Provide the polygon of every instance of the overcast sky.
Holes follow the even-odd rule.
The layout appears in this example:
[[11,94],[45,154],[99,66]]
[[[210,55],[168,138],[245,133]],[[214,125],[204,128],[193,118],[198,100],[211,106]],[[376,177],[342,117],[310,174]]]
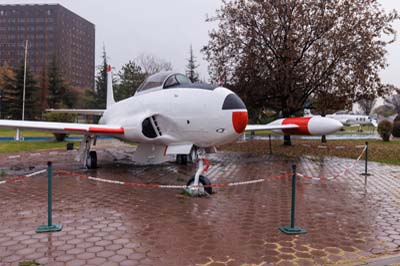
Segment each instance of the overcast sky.
[[[207,78],[207,62],[203,61],[203,56],[199,51],[208,41],[208,31],[216,25],[205,22],[207,15],[212,16],[221,4],[221,0],[115,0],[111,1],[99,0],[60,0],[59,3],[96,25],[96,64],[101,63],[101,51],[104,43],[111,64],[118,70],[121,66],[142,53],[152,54],[170,61],[176,71],[184,72],[189,54],[189,47],[192,45],[200,67],[199,71],[201,77]],[[387,69],[382,72],[382,81],[394,84],[400,87],[400,22],[396,22],[395,27],[399,33],[396,42],[388,47],[388,53],[387,57],[389,65]],[[400,1],[390,0],[380,0],[385,9],[400,9]],[[43,0],[32,0],[28,2],[24,0],[6,0],[5,3],[9,4],[44,3]]]

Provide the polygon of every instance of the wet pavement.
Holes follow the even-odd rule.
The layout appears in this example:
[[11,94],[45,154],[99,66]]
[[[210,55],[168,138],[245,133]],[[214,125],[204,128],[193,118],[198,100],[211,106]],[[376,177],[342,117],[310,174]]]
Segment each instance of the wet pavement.
[[[142,188],[97,182],[77,177],[56,174],[53,181],[53,222],[64,224],[62,232],[37,234],[34,229],[47,221],[47,175],[40,175],[17,182],[0,185],[0,265],[16,265],[22,261],[35,260],[43,265],[330,265],[390,265],[400,261],[396,253],[400,251],[400,167],[370,162],[367,188],[360,173],[365,169],[362,161],[344,176],[327,182],[298,178],[296,225],[308,230],[306,235],[291,236],[281,233],[277,227],[290,224],[291,178],[274,179],[268,182],[224,188],[214,188],[215,192],[211,197],[190,198],[177,189],[160,189]],[[89,171],[80,169],[80,165],[73,160],[74,151],[52,151],[6,155],[0,155],[0,180],[43,169],[50,158],[54,163],[54,168],[111,180],[145,183],[184,185],[195,169],[193,165],[181,166],[170,164],[150,167],[133,166],[128,163],[133,147],[125,145],[116,148],[98,148],[98,155],[101,168]],[[297,164],[298,172],[315,177],[333,176],[352,164],[354,160],[333,158],[317,159],[306,157],[296,160],[273,156],[257,156],[250,154],[227,152],[220,152],[209,156],[212,166],[207,174],[213,183],[237,182],[276,176],[289,172],[293,163]]]

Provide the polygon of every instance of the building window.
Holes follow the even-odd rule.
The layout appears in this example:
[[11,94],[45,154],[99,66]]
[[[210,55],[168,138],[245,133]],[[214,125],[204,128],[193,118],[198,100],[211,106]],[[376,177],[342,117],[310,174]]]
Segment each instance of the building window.
[[1,17],[2,16],[4,16],[4,12],[5,13],[2,9],[0,12]]

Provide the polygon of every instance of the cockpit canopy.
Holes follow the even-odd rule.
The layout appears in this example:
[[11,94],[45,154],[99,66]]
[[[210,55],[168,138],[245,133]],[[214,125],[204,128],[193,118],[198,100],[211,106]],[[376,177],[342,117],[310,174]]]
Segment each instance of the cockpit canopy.
[[202,83],[192,83],[190,79],[186,76],[182,74],[173,72],[159,72],[161,73],[154,74],[145,79],[145,81],[140,85],[135,94],[136,95],[160,90],[165,89],[181,88],[188,89],[197,89],[210,90],[214,90],[219,85],[213,85]]
[[144,82],[140,85],[136,92],[137,93],[142,93],[146,91],[151,91],[158,90],[175,86],[177,85],[192,84],[192,83],[189,78],[182,74],[171,72],[159,72],[161,73],[154,74],[146,78]]

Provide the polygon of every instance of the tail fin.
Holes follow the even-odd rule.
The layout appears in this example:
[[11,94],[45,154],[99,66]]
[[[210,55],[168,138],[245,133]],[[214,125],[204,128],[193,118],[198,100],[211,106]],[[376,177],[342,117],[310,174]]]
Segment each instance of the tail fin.
[[112,78],[111,65],[108,65],[107,72],[107,98],[106,107],[107,109],[114,104],[115,104],[114,95],[113,96]]

